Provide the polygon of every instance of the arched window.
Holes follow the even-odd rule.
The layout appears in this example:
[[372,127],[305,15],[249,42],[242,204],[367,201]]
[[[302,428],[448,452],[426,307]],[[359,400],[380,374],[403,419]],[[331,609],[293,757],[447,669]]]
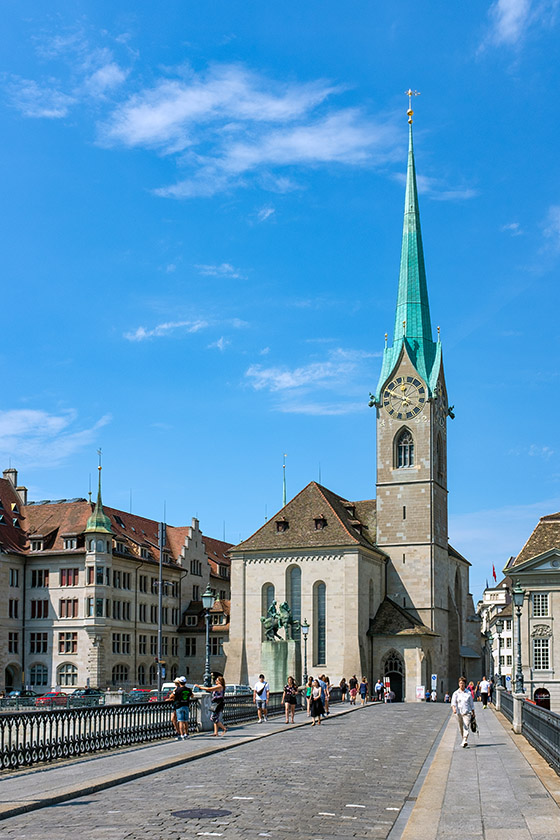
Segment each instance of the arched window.
[[170,679],[174,681],[177,678],[178,674],[178,668],[177,664],[173,664],[170,669]]
[[326,586],[323,581],[319,581],[314,584],[313,591],[313,625],[314,647],[314,666],[326,665]]
[[123,664],[119,664],[114,666],[112,670],[112,686],[120,686],[124,683],[128,682],[128,675],[129,671],[128,666]]
[[154,686],[157,682],[157,667],[154,663],[150,666],[149,673],[149,684]]
[[[268,582],[261,587],[261,615],[266,616],[269,609],[275,599],[275,589],[274,585]],[[264,624],[262,624],[262,640],[264,640],[266,635]]]
[[404,665],[401,656],[395,651],[390,651],[385,658],[384,669],[384,675],[388,675],[392,673],[397,673],[404,674]]
[[400,469],[414,466],[414,442],[412,434],[409,429],[403,427],[398,436],[396,442],[396,467]]
[[[291,565],[286,572],[287,577],[286,582],[287,601],[291,610],[294,620],[301,621],[301,566]],[[300,639],[300,631],[293,630],[292,639]]]
[[143,665],[139,665],[138,667],[137,678],[138,685],[143,686],[145,686],[146,682],[146,673],[145,666]]
[[57,668],[57,685],[68,687],[73,686],[77,686],[78,680],[78,669],[73,663],[64,663]]
[[46,665],[38,663],[31,665],[30,672],[30,684],[33,686],[48,686],[48,669]]

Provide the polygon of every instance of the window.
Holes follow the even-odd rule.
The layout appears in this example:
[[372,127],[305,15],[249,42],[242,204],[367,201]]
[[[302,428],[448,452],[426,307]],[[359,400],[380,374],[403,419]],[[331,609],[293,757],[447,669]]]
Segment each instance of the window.
[[162,636],[162,653],[163,657],[168,655],[168,637],[166,636]]
[[326,664],[326,586],[324,582],[320,581],[314,584],[313,592],[314,620],[315,652],[315,665],[321,665]]
[[92,566],[87,566],[86,569],[86,581],[87,585],[93,585],[95,580],[95,568]]
[[176,608],[172,608],[171,613],[171,624],[176,626],[179,622],[179,610]]
[[550,640],[547,638],[533,638],[533,666],[534,670],[550,670],[549,644]]
[[47,653],[48,639],[48,634],[45,632],[30,632],[30,654],[40,654]]
[[62,618],[74,618],[78,617],[78,599],[59,599],[59,616],[62,620]]
[[117,541],[115,547],[115,552],[118,553],[123,554],[127,553],[127,548],[123,542]]
[[211,641],[211,655],[218,656],[223,654],[223,637],[212,637],[210,641]]
[[124,683],[128,682],[128,675],[129,671],[128,666],[123,664],[119,664],[114,666],[112,670],[112,686],[120,686]]
[[112,633],[112,650],[113,654],[121,654],[121,633]]
[[152,594],[158,594],[159,582],[157,578],[153,577],[151,579],[151,590]]
[[67,550],[73,550],[77,548],[77,540],[76,536],[71,538],[65,538],[64,541],[64,549]]
[[58,650],[59,654],[77,653],[77,632],[60,632],[58,635]]
[[31,572],[31,587],[34,588],[44,587],[48,587],[49,583],[49,569],[33,569]]
[[226,595],[226,590],[220,590],[219,593],[219,599],[222,600],[226,600],[227,594]]
[[139,582],[138,587],[140,592],[145,593],[147,592],[147,576],[145,575],[140,575],[139,578]]
[[198,617],[193,615],[189,615],[185,617],[185,622],[186,626],[196,626],[198,623]]
[[211,618],[211,624],[214,625],[219,625],[224,624],[226,623],[226,619],[225,615],[221,614],[212,614],[210,618]]
[[33,664],[30,669],[30,684],[34,686],[48,686],[48,668],[43,664]]
[[277,533],[279,533],[286,532],[289,528],[289,522],[285,517],[280,520],[276,520],[276,529]]
[[193,585],[192,592],[192,600],[194,601],[198,601],[200,596],[200,589],[199,585]]
[[9,587],[19,587],[19,569],[10,568],[9,573]]
[[8,632],[8,653],[14,654],[18,654],[19,638],[19,634],[16,632]]
[[139,604],[138,609],[138,620],[141,622],[146,623],[147,619],[147,605],[145,604]]
[[146,655],[147,651],[147,636],[141,634],[138,638],[138,651],[139,655]]
[[504,647],[507,648],[511,648],[512,646],[512,637],[510,636],[504,638]]
[[[150,555],[149,550],[145,547],[141,547],[140,552],[141,557],[144,559],[149,559]],[[144,591],[146,590],[141,590]]]
[[103,613],[104,599],[102,598],[96,598],[96,602],[95,611],[96,617],[103,617]]
[[75,568],[71,568],[67,569],[60,569],[60,586],[78,586],[79,569]]
[[314,519],[315,530],[322,530],[327,527],[327,521],[325,517],[321,515]]
[[536,592],[532,595],[533,599],[533,617],[548,617],[549,613],[548,610],[548,593]]
[[396,466],[400,469],[414,466],[414,444],[412,434],[408,429],[404,428],[399,434],[397,438],[396,449]]
[[131,602],[123,602],[123,620],[131,621]]
[[192,559],[190,563],[190,574],[201,576],[202,574],[202,565],[201,561],[196,559]]
[[49,600],[31,600],[30,605],[30,618],[33,619],[47,618],[48,614]]
[[171,597],[177,598],[179,593],[179,589],[178,584],[176,581],[171,583]]
[[122,575],[122,588],[128,590],[132,589],[131,588],[131,574],[127,572],[123,572]]
[[196,637],[185,637],[185,657],[191,657],[196,656],[196,644],[197,640]]
[[159,623],[158,622],[158,607],[155,605],[151,605],[150,608],[150,623],[155,624]]
[[168,607],[162,607],[162,624],[169,624],[168,617],[168,611],[169,613]]
[[508,666],[512,666],[512,655],[507,655],[506,658],[506,665]]
[[113,601],[113,605],[112,616],[114,620],[120,620],[121,618],[121,602],[119,601]]
[[[286,573],[287,578],[286,583],[287,600],[291,610],[294,620],[301,621],[301,567],[294,565],[289,567]],[[292,630],[292,637],[295,641],[300,638],[300,629],[296,630]]]
[[95,603],[94,598],[88,597],[86,600],[86,617],[92,618],[95,614]]
[[42,551],[43,549],[43,540],[31,540],[30,543],[30,547],[31,551],[35,552],[36,551]]
[[122,527],[123,528],[125,528],[125,524],[122,519],[119,515],[115,514],[114,518],[115,518],[116,523]]
[[149,683],[150,685],[154,685],[157,681],[157,667],[154,663],[150,666],[149,673]]
[[505,666],[505,658],[504,656],[500,656],[499,658],[500,662],[500,666]]
[[512,627],[512,621],[511,619],[507,619],[505,622],[505,629],[509,631],[511,631]]
[[9,607],[8,614],[9,618],[16,619],[18,618],[19,610],[19,599],[9,599]]
[[171,656],[175,656],[175,658],[178,654],[178,638],[176,637],[172,637],[171,640]]
[[138,665],[137,678],[138,685],[142,686],[146,686],[146,673],[144,665]]
[[153,656],[157,656],[158,650],[158,644],[157,646],[158,639],[157,635],[151,635],[150,638],[150,654]]
[[178,674],[178,668],[177,664],[173,664],[171,667],[170,672],[170,677],[173,681],[177,678]]
[[113,570],[113,588],[121,588],[121,572],[117,570]]
[[439,482],[443,484],[444,476],[443,451],[443,446],[442,439],[439,433],[436,440],[436,459],[437,477]]

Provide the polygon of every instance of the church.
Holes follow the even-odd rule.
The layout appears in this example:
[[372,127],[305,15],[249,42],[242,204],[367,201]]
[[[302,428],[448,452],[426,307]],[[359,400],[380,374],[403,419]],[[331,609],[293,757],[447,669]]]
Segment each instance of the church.
[[226,671],[227,682],[253,684],[261,670],[264,633],[260,620],[272,603],[287,601],[295,618],[309,623],[306,643],[297,630],[293,635],[298,650],[293,675],[299,682],[304,674],[327,674],[335,685],[343,678],[366,676],[371,686],[380,676],[388,681],[398,700],[415,701],[425,689],[435,687],[440,697],[455,689],[460,673],[475,680],[481,679],[480,626],[469,591],[469,562],[448,542],[447,423],[454,416],[448,400],[439,332],[433,340],[419,212],[412,131],[412,109],[408,107],[409,143],[402,244],[393,343],[385,346],[379,381],[369,403],[376,412],[377,450],[376,498],[358,501],[347,499],[313,481],[250,537],[231,550],[231,622]]

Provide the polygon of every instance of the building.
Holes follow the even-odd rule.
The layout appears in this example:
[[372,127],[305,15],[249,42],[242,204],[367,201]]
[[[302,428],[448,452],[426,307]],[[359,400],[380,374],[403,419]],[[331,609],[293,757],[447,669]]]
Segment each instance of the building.
[[[9,469],[0,480],[0,569],[2,625],[9,630],[1,642],[0,689],[8,690],[27,685],[41,692],[57,686],[67,689],[88,684],[97,687],[155,687],[157,683],[160,554],[158,522],[102,505],[100,473],[98,496],[95,505],[82,498],[54,501],[28,502],[25,488],[17,487],[17,471]],[[203,679],[205,646],[194,647],[189,640],[189,623],[195,615],[197,623],[204,623],[201,595],[209,584],[217,599],[212,612],[212,636],[221,639],[211,666],[220,674],[224,669],[223,642],[229,630],[229,544],[203,535],[195,518],[189,527],[167,526],[163,549],[162,628],[162,659],[166,680],[185,673],[195,680]]]
[[511,578],[507,575],[500,583],[493,587],[487,586],[484,591],[482,600],[477,604],[477,612],[480,617],[483,648],[483,670],[488,677],[495,679],[499,675],[503,678],[502,682],[508,689],[512,686],[513,662],[513,642],[511,592]]
[[[541,518],[518,555],[510,560],[503,571],[512,579],[514,589],[519,582],[525,593],[521,617],[521,655],[525,692],[529,698],[549,707],[554,711],[560,712],[560,632],[556,632],[556,624],[560,618],[560,513],[555,513]],[[513,627],[513,666],[515,675],[515,661],[517,646],[517,620],[514,616]]]
[[309,619],[309,672],[327,672],[334,681],[354,674],[367,676],[372,683],[380,674],[389,679],[398,699],[415,700],[418,687],[430,685],[434,674],[439,693],[453,689],[461,671],[480,679],[480,623],[469,593],[469,562],[449,544],[447,512],[447,421],[454,414],[449,406],[440,339],[433,340],[420,224],[410,110],[409,147],[402,246],[393,345],[385,347],[379,383],[369,405],[376,408],[377,442],[377,489],[376,500],[350,501],[313,482],[261,528],[232,550],[232,610],[227,672],[230,681],[248,682],[260,672],[260,620],[271,600],[288,601],[295,616]]

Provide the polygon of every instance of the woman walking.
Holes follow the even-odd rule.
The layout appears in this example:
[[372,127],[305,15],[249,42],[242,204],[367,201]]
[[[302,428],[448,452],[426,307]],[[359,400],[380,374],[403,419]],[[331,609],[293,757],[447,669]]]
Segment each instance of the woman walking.
[[363,676],[361,682],[359,686],[359,690],[361,701],[362,707],[366,703],[368,691],[368,684],[365,676]]
[[330,692],[331,689],[329,677],[324,675],[323,679],[325,683],[324,700],[325,714],[328,715],[330,714],[329,710]]
[[312,727],[316,724],[321,725],[321,717],[324,713],[324,709],[321,697],[321,688],[317,679],[315,679],[312,684],[311,705],[310,707],[312,719],[313,717]]
[[307,711],[307,716],[309,717],[311,713],[310,710],[312,696],[313,678],[309,677],[307,684],[305,687],[305,692]]
[[284,704],[286,717],[286,723],[290,722],[289,718],[291,717],[291,722],[294,723],[294,717],[297,698],[298,688],[293,677],[289,675],[287,683],[284,687],[284,690],[282,698],[282,703]]
[[225,704],[225,692],[226,684],[223,676],[217,676],[215,686],[206,687],[199,685],[194,685],[194,688],[212,693],[211,712],[210,718],[214,725],[214,730],[213,737],[217,737],[219,733],[220,728],[225,736],[227,729],[223,722],[223,712]]
[[346,700],[347,695],[348,691],[348,686],[344,677],[340,681],[339,685],[341,693],[341,702],[345,702]]

